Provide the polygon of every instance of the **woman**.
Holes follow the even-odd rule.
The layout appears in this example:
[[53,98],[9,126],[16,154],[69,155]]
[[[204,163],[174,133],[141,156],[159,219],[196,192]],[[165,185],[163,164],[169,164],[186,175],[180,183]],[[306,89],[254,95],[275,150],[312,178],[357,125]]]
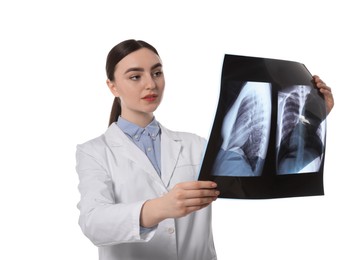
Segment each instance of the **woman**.
[[[172,131],[157,122],[153,114],[161,102],[165,83],[162,67],[162,62],[155,48],[143,41],[127,40],[113,47],[108,55],[106,64],[107,84],[111,92],[115,97],[111,114],[109,127],[104,134],[77,147],[77,170],[80,180],[79,189],[82,197],[78,205],[80,212],[79,223],[84,233],[99,249],[99,259],[126,259],[169,260],[173,259],[192,260],[202,260],[217,259],[213,239],[211,225],[211,204],[219,194],[216,183],[208,181],[197,181],[199,168],[206,143],[204,139],[194,134]],[[331,110],[333,101],[330,89],[316,76],[315,81],[326,98]]]
[[115,97],[108,130],[101,136],[77,146],[77,170],[80,180],[79,189],[82,197],[78,205],[80,212],[79,223],[84,233],[99,249],[100,259],[132,259],[165,260],[178,259],[193,260],[216,259],[211,227],[211,204],[219,194],[213,181],[197,181],[199,167],[205,145],[205,140],[193,134],[170,131],[156,121],[153,114],[161,102],[165,83],[161,60],[156,50],[144,41],[127,40],[115,46],[109,53],[106,66],[108,87]]

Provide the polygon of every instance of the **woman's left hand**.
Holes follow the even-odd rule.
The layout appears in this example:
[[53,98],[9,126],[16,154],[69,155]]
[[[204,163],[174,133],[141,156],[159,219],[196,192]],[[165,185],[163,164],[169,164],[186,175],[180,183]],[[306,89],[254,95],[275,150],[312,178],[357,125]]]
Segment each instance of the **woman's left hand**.
[[319,76],[315,75],[313,77],[314,82],[316,86],[323,95],[326,103],[327,113],[328,115],[334,106],[334,100],[332,92],[330,87],[326,85],[324,81],[321,80]]

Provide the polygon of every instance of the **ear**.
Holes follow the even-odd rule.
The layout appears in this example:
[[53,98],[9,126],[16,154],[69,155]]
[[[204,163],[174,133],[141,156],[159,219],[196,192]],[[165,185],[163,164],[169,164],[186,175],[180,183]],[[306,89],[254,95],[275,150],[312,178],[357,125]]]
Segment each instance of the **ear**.
[[108,87],[113,95],[116,97],[119,97],[119,94],[117,90],[116,86],[114,82],[108,79],[107,78],[106,82],[108,86]]

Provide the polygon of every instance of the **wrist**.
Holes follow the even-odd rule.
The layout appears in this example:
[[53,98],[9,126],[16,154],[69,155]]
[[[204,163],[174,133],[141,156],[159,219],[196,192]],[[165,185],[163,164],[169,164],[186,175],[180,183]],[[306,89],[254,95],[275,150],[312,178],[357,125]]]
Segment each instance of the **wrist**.
[[148,200],[143,204],[140,215],[140,224],[142,227],[149,228],[153,227],[157,225],[163,220],[165,219],[161,214],[162,211],[159,208],[160,202],[160,198],[155,198],[157,199]]

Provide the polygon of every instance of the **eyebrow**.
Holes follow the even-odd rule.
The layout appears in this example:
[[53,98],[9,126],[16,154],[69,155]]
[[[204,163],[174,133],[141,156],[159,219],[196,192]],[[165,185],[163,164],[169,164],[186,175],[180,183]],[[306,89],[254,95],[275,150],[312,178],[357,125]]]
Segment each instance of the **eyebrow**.
[[[126,74],[133,71],[141,72],[145,70],[144,69],[139,67],[133,67],[128,69],[127,69],[124,74]],[[158,63],[154,64],[151,68],[151,70],[153,70],[159,67],[162,67],[162,64],[161,63]]]

